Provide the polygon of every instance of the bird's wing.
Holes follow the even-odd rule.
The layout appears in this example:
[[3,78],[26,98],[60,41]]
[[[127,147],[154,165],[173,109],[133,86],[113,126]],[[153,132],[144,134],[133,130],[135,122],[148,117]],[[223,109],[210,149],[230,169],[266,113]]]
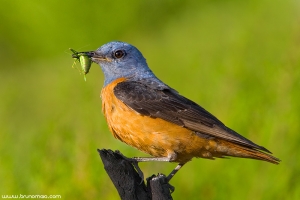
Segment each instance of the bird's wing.
[[192,101],[182,96],[172,89],[156,89],[142,82],[130,81],[123,81],[125,82],[118,83],[114,89],[115,96],[130,108],[143,115],[155,118],[160,118],[183,127],[185,127],[201,134],[204,134],[208,136],[220,138],[254,149],[262,150],[271,153],[266,149],[256,144],[240,135],[226,126],[214,116],[203,108]]

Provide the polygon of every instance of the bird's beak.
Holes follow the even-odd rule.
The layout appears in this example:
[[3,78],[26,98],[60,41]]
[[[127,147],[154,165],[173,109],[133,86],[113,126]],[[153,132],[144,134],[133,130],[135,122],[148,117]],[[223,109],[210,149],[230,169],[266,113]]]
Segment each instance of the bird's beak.
[[110,62],[111,60],[103,55],[96,51],[92,51],[90,52],[86,52],[86,55],[90,57],[92,61],[97,63],[102,61],[106,61]]
[[78,54],[85,55],[83,56],[88,56],[93,62],[98,63],[102,61],[106,61],[111,62],[111,60],[103,55],[96,51],[89,51],[87,52],[77,52],[77,54],[73,54],[72,57],[74,58],[78,58]]

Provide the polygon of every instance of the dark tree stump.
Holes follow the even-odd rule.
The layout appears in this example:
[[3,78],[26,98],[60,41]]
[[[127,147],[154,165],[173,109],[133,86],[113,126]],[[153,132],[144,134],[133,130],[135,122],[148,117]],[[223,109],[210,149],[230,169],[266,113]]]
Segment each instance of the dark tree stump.
[[131,162],[125,159],[116,151],[108,150],[104,149],[100,150],[98,148],[98,153],[99,153],[103,163],[106,171],[113,183],[118,192],[121,199],[124,200],[172,200],[171,194],[174,190],[174,187],[169,184],[166,179],[166,176],[162,174],[158,174],[157,176],[153,175],[147,178],[147,187],[145,184],[144,180],[142,180],[137,172]]

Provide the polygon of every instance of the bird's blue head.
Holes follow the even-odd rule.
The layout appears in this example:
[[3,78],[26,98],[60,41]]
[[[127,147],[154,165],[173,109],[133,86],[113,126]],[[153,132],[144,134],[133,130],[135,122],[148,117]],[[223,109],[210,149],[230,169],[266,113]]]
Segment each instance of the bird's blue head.
[[114,42],[110,42],[102,46],[95,51],[93,53],[91,57],[92,61],[100,65],[105,76],[105,80],[104,85],[105,86],[117,79],[122,77],[126,78],[130,80],[151,79],[155,80],[160,82],[149,68],[147,64],[145,59],[139,50],[135,47],[127,43],[115,41]]

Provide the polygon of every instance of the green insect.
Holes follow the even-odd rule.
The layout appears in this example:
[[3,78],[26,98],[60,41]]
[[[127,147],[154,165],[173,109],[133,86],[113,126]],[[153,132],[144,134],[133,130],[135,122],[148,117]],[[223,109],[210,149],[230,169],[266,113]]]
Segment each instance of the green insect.
[[84,79],[86,82],[86,74],[89,72],[92,62],[91,58],[84,52],[78,52],[70,48],[70,49],[73,53],[72,57],[75,58],[75,61],[73,65],[79,60],[79,61],[81,65],[81,71],[84,75]]

